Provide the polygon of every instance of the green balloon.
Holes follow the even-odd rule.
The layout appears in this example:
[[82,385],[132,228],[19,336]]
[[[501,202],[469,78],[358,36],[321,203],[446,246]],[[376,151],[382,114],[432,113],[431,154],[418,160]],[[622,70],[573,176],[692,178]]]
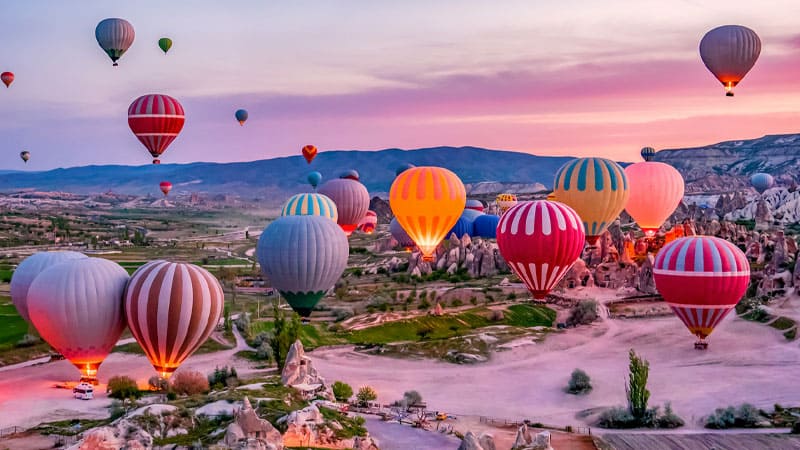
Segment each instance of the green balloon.
[[162,50],[166,54],[172,46],[172,40],[169,38],[163,38],[159,39],[158,44],[159,46]]

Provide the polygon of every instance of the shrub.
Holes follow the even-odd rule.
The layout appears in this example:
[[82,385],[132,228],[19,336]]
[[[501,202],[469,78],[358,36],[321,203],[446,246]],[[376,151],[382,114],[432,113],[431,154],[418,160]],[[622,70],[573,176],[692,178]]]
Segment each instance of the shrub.
[[345,383],[340,381],[335,381],[332,386],[333,393],[337,401],[341,402],[345,402],[349,400],[353,395],[353,390],[351,386]]
[[193,395],[209,392],[209,383],[207,378],[199,372],[195,371],[186,370],[178,372],[174,375],[171,381],[171,390],[178,395]]
[[416,330],[416,334],[420,337],[421,341],[426,339],[434,332],[434,328],[432,326],[428,325],[422,325]]
[[642,420],[646,414],[650,393],[646,387],[649,374],[649,362],[638,356],[632,348],[629,352],[629,371],[628,384],[626,387],[626,391],[628,402],[628,408],[631,414],[637,419]]
[[586,394],[593,389],[590,378],[587,373],[580,369],[574,369],[569,380],[567,388],[567,392],[571,394],[578,395]]
[[127,411],[123,403],[119,400],[115,399],[116,400],[112,400],[109,410],[110,416],[112,421],[118,418],[123,416]]
[[256,352],[255,354],[257,359],[270,362],[274,360],[274,355],[272,347],[270,346],[268,342],[263,342],[256,348]]
[[354,316],[354,311],[350,308],[336,308],[332,310],[335,322],[339,322]]
[[365,406],[368,402],[373,401],[377,399],[377,393],[372,387],[368,386],[362,386],[359,390],[356,396],[357,400],[360,405]]
[[517,296],[515,292],[512,292],[508,294],[507,297],[508,300],[516,300]]
[[499,310],[492,310],[490,314],[490,320],[494,322],[500,322],[500,321],[504,320],[504,315],[503,311]]
[[472,305],[477,305],[478,301],[478,300],[476,296],[474,296],[470,297],[470,300],[469,300]]
[[41,342],[39,338],[33,335],[26,334],[14,345],[21,348],[33,346]]
[[463,305],[463,301],[458,298],[454,298],[451,302],[451,306],[454,307],[459,307]]
[[657,427],[662,428],[672,429],[681,427],[686,423],[680,417],[675,414],[671,407],[671,403],[667,402],[664,407],[664,414],[657,418]]
[[418,391],[413,390],[404,392],[403,399],[400,401],[407,406],[418,404],[422,403],[423,399],[421,395]]
[[705,427],[714,429],[739,428],[753,428],[757,427],[760,419],[760,413],[752,404],[744,403],[737,408],[733,406],[729,406],[726,408],[717,408],[714,413],[707,417]]
[[638,422],[633,416],[627,408],[619,407],[616,407],[605,410],[601,414],[598,421],[598,425],[605,428],[612,428],[616,429],[625,428],[634,428],[638,426]]
[[598,306],[597,302],[593,300],[583,300],[576,305],[571,309],[570,314],[566,322],[568,326],[587,325],[597,320],[598,316],[597,310]]
[[127,376],[112,376],[108,382],[107,389],[111,398],[122,400],[129,399],[137,399],[142,396],[134,379]]
[[418,307],[419,310],[426,310],[430,308],[432,306],[431,305],[427,300],[423,298],[419,304]]
[[167,390],[169,386],[169,382],[165,379],[158,376],[151,376],[148,380],[148,384],[151,390],[158,391],[162,391],[162,392]]
[[238,375],[235,368],[233,367],[224,366],[223,368],[216,367],[214,371],[207,376],[207,385],[214,386],[232,387],[238,385]]

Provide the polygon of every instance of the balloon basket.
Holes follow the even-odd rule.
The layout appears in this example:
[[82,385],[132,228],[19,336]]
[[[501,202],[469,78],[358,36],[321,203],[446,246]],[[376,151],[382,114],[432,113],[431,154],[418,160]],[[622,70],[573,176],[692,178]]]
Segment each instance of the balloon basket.
[[697,350],[705,350],[708,348],[708,344],[707,342],[703,340],[698,340],[700,341],[695,342],[694,347]]
[[96,386],[100,383],[96,377],[85,376],[81,376],[80,380],[79,381],[80,383],[84,383],[91,384]]

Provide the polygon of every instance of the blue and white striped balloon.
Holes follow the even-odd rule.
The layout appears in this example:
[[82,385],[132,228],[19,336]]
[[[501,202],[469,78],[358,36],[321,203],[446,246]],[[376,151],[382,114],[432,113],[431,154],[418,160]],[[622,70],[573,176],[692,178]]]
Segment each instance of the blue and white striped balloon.
[[281,216],[308,215],[320,216],[329,218],[335,222],[338,220],[338,212],[337,207],[333,200],[323,194],[315,193],[303,193],[291,196],[282,209]]

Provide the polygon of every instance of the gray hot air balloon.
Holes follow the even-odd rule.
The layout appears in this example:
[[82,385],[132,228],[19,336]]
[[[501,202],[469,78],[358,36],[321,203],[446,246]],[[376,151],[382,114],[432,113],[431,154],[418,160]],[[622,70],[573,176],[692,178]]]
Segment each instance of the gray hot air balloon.
[[349,247],[347,238],[339,227],[331,220],[321,216],[303,215],[301,216],[283,216],[272,222],[261,235],[257,245],[257,258],[263,273],[297,313],[304,317],[309,316],[313,308],[341,276],[347,264],[349,253]]
[[369,209],[370,199],[369,194],[365,186],[358,181],[347,178],[330,179],[318,188],[318,193],[322,194],[333,200],[337,207],[338,217],[337,222],[348,237],[356,230],[358,225]]
[[416,244],[413,240],[408,234],[402,227],[396,218],[393,218],[390,223],[389,229],[392,236],[398,243],[401,246],[408,250],[414,248]]
[[18,266],[13,274],[10,285],[10,294],[13,302],[18,312],[26,321],[30,322],[27,303],[28,291],[32,282],[43,271],[51,266],[63,262],[75,259],[85,259],[88,257],[82,253],[67,251],[55,251],[53,252],[42,252],[36,253],[24,259]]
[[761,42],[759,37],[752,29],[738,25],[724,25],[710,31],[702,38],[699,49],[702,60],[711,73],[723,84],[727,96],[734,96],[733,88],[739,83],[755,64],[760,54],[761,48]]
[[128,21],[118,18],[108,18],[101,21],[97,26],[95,32],[95,36],[100,47],[106,52],[113,62],[113,66],[118,66],[117,60],[129,49],[133,42],[135,37],[135,32],[133,27]]
[[125,326],[125,316],[123,306],[123,294],[129,278],[127,271],[115,262],[101,258],[70,259],[45,269],[35,278],[28,291],[27,302],[31,321],[43,339],[59,352],[81,371],[82,380],[96,378],[98,368],[117,342]]

